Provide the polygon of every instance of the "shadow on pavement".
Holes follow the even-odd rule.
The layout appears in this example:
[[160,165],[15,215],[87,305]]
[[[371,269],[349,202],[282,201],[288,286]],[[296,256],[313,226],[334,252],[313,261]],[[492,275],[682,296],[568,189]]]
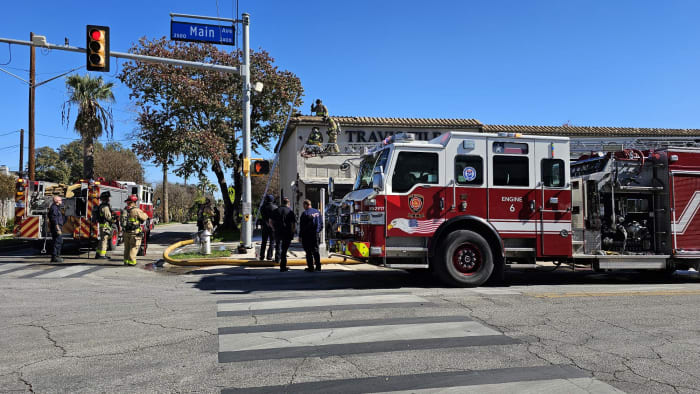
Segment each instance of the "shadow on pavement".
[[[243,267],[227,267],[218,269],[205,269],[190,271],[189,274],[204,275],[197,282],[191,282],[195,288],[205,291],[215,291],[220,294],[228,292],[239,294],[259,291],[330,290],[353,289],[443,288],[448,287],[436,279],[426,270],[414,271],[370,269],[366,270],[352,270],[328,269],[320,272],[306,273],[299,268],[295,268],[286,273],[280,273],[278,268],[265,268],[247,269]],[[678,272],[671,276],[656,272],[628,272],[598,273],[591,271],[573,271],[564,268],[551,272],[521,271],[507,271],[505,284],[488,284],[482,287],[500,288],[512,286],[571,285],[612,285],[700,283],[700,278],[697,274]]]

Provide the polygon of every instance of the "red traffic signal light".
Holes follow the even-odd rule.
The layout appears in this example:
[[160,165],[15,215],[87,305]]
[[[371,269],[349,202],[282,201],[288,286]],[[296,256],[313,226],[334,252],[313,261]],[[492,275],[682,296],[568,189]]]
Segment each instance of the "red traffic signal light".
[[251,176],[260,176],[264,175],[269,174],[270,170],[270,162],[266,160],[257,159],[252,161],[251,166]]
[[108,72],[110,67],[109,32],[109,27],[92,25],[87,25],[86,29],[87,33],[87,47],[86,51],[87,57],[87,70],[92,71]]

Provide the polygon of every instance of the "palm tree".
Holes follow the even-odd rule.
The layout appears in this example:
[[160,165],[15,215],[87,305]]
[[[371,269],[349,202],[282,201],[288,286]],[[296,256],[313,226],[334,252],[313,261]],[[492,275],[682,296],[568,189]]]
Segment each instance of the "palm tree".
[[114,96],[112,92],[113,82],[105,83],[101,77],[93,78],[88,74],[82,76],[77,74],[66,77],[66,85],[69,95],[68,100],[63,104],[62,119],[65,124],[69,123],[71,106],[77,107],[78,112],[74,125],[74,129],[81,137],[83,144],[83,178],[88,179],[94,179],[94,141],[106,131],[109,138],[113,137],[113,119],[111,108],[104,106],[104,102],[114,102]]

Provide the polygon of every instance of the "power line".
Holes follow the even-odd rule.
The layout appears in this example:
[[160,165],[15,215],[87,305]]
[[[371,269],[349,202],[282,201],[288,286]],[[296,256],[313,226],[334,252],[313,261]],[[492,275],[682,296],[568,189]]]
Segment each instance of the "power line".
[[3,134],[0,134],[0,137],[15,133],[21,131],[19,130],[12,130],[14,131],[7,132]]
[[0,150],[3,150],[13,148],[19,147],[19,144],[14,144],[16,145],[5,146],[7,147],[1,147]]

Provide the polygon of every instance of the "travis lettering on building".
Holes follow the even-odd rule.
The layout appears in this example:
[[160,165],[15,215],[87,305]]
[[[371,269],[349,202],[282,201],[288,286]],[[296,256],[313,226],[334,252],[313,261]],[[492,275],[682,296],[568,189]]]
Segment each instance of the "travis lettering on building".
[[[367,143],[380,142],[390,136],[404,131],[376,131],[354,130],[343,130],[348,137],[348,143]],[[428,141],[442,134],[442,131],[431,131],[429,132],[417,132],[413,133],[416,140]]]

